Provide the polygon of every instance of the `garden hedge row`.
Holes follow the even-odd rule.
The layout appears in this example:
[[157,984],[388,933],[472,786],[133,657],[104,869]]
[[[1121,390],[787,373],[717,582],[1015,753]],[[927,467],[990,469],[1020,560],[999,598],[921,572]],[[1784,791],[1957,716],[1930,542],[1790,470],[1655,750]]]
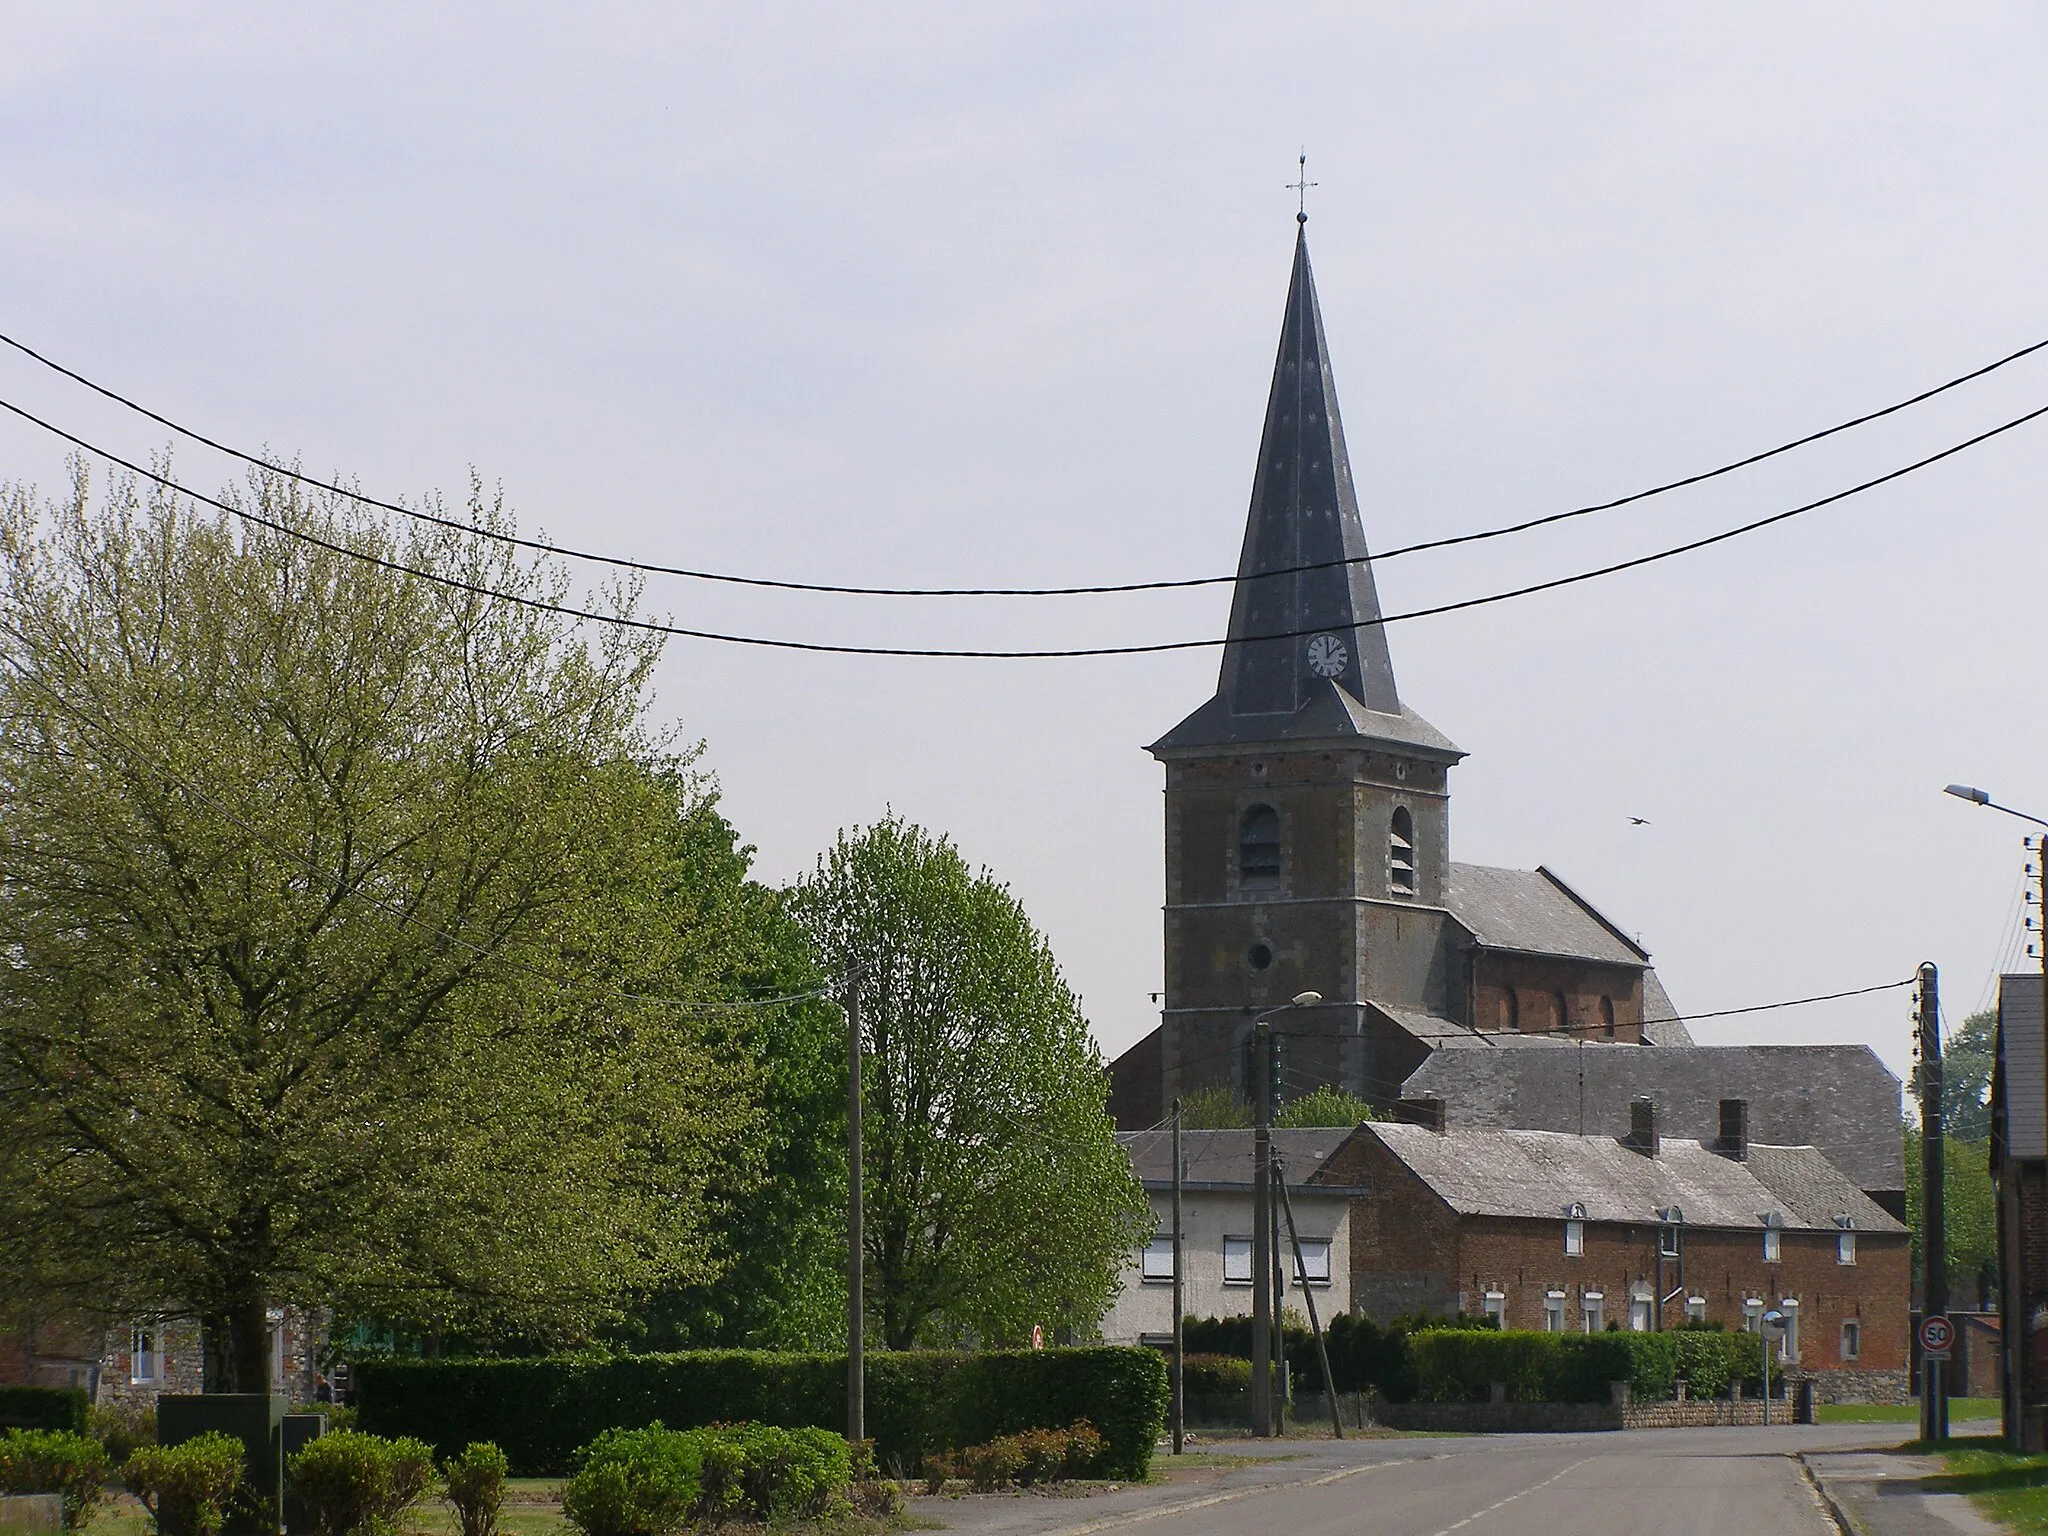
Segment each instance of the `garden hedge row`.
[[1683,1330],[1672,1332],[1608,1332],[1585,1334],[1516,1331],[1500,1332],[1434,1331],[1412,1335],[1406,1341],[1415,1376],[1416,1396],[1428,1401],[1468,1402],[1488,1400],[1493,1382],[1505,1383],[1509,1400],[1584,1403],[1609,1401],[1612,1382],[1627,1381],[1638,1400],[1664,1400],[1672,1397],[1675,1380],[1683,1374],[1693,1397],[1724,1395],[1731,1379],[1741,1377],[1747,1395],[1761,1392],[1762,1347],[1755,1335]]
[[66,1431],[81,1434],[86,1432],[91,1399],[84,1390],[25,1386],[0,1386],[0,1429],[17,1428]]
[[[359,1428],[384,1436],[418,1436],[445,1456],[478,1439],[503,1447],[516,1475],[564,1475],[574,1451],[608,1428],[637,1428],[658,1420],[673,1429],[743,1421],[845,1430],[846,1358],[843,1354],[704,1351],[674,1354],[462,1360],[363,1359],[353,1365]],[[875,1353],[865,1359],[865,1425],[883,1467],[913,1469],[925,1453],[973,1446],[1026,1429],[1061,1428],[1086,1417],[1105,1438],[1098,1476],[1142,1478],[1168,1411],[1166,1358],[1151,1348],[1100,1347],[1025,1351]]]
[[[1399,1318],[1384,1323],[1342,1312],[1325,1324],[1325,1341],[1335,1386],[1342,1393],[1375,1393],[1394,1403],[1413,1400],[1419,1388],[1408,1344],[1412,1336],[1428,1331],[1493,1331],[1492,1319],[1429,1315]],[[1186,1318],[1183,1327],[1184,1348],[1249,1359],[1251,1343],[1250,1318]],[[1321,1369],[1309,1328],[1288,1326],[1283,1332],[1287,1363],[1296,1394],[1322,1390]]]

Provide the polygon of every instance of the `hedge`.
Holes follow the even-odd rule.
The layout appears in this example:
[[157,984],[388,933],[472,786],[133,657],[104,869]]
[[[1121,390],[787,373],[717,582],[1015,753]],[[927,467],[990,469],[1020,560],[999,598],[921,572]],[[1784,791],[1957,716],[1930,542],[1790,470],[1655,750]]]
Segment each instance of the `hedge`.
[[1509,1400],[1584,1403],[1609,1401],[1612,1382],[1625,1381],[1639,1400],[1659,1401],[1671,1398],[1677,1376],[1685,1375],[1690,1396],[1722,1396],[1731,1378],[1740,1375],[1750,1396],[1761,1390],[1761,1346],[1753,1335],[1684,1330],[1663,1332],[1607,1332],[1583,1334],[1516,1331],[1491,1333],[1436,1331],[1409,1336],[1406,1342],[1415,1372],[1417,1395],[1429,1401],[1485,1401],[1495,1383],[1505,1383]]
[[0,1429],[19,1428],[66,1431],[79,1434],[86,1433],[90,1408],[90,1396],[81,1389],[26,1386],[0,1386]]
[[[1407,1402],[1416,1395],[1417,1383],[1408,1345],[1411,1335],[1434,1331],[1494,1331],[1493,1319],[1428,1314],[1399,1318],[1382,1325],[1368,1318],[1342,1312],[1327,1323],[1324,1336],[1335,1386],[1341,1392],[1376,1393],[1391,1402]],[[1186,1319],[1183,1326],[1184,1348],[1250,1359],[1251,1319],[1244,1317]],[[1288,1368],[1297,1394],[1322,1390],[1322,1372],[1309,1329],[1288,1327],[1284,1332]]]
[[[417,1436],[445,1456],[478,1439],[503,1447],[515,1475],[560,1476],[569,1470],[572,1453],[607,1428],[637,1428],[658,1421],[675,1429],[744,1421],[845,1431],[846,1356],[734,1350],[645,1355],[466,1360],[363,1359],[353,1365],[359,1429],[387,1436]],[[1064,1428],[1086,1417],[1105,1438],[1099,1476],[1143,1478],[1168,1409],[1168,1375],[1164,1355],[1146,1348],[1098,1347],[1025,1351],[875,1353],[865,1359],[865,1425],[882,1465],[912,1467],[928,1452],[964,1448],[1027,1429]]]

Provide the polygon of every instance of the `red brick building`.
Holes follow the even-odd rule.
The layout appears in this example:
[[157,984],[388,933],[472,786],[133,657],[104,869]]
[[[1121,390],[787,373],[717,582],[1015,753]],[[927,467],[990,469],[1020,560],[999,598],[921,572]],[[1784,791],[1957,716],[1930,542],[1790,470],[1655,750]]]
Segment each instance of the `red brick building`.
[[1357,1187],[1350,1226],[1353,1310],[1381,1319],[1418,1312],[1492,1314],[1507,1328],[1559,1331],[1676,1328],[1691,1320],[1754,1332],[1765,1310],[1778,1309],[1792,1321],[1782,1351],[1825,1401],[1903,1401],[1907,1393],[1909,1242],[1907,1230],[1812,1148],[1748,1145],[1734,1105],[1726,1141],[1662,1140],[1649,1104],[1639,1102],[1631,1135],[1620,1138],[1443,1125],[1440,1111],[1432,1124],[1363,1124],[1318,1173],[1318,1179]]

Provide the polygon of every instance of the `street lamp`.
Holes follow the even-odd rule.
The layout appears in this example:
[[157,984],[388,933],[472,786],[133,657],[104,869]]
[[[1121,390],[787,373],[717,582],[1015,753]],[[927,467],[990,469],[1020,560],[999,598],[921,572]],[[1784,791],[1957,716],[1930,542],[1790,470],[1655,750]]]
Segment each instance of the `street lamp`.
[[1322,1003],[1320,992],[1303,990],[1279,1008],[1272,1009],[1254,1018],[1253,1089],[1255,1109],[1252,1270],[1254,1311],[1253,1316],[1251,1409],[1255,1434],[1264,1438],[1274,1433],[1271,1394],[1271,1339],[1275,1311],[1272,1290],[1272,1208],[1269,1179],[1271,1156],[1272,1072],[1270,1020],[1288,1010]]

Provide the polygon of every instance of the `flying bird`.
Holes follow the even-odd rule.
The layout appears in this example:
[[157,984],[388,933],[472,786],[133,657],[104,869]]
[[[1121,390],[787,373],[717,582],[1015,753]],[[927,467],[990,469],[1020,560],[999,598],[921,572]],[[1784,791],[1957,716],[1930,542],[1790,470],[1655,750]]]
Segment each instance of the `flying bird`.
[[1651,824],[1647,819],[1635,816],[1630,816],[1627,818],[1631,825],[1640,826],[1645,826]]

